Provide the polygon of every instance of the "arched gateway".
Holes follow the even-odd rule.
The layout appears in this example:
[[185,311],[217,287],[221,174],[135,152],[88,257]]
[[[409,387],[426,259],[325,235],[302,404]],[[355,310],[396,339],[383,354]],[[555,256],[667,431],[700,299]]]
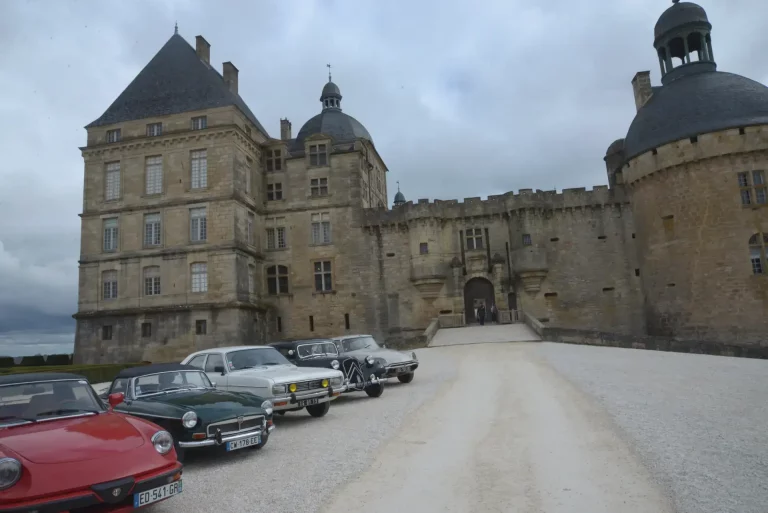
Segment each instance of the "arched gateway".
[[492,283],[487,279],[480,277],[469,279],[465,285],[464,291],[465,317],[467,324],[473,324],[477,322],[475,315],[475,309],[484,304],[486,308],[486,320],[490,320],[490,306],[494,301],[494,288]]

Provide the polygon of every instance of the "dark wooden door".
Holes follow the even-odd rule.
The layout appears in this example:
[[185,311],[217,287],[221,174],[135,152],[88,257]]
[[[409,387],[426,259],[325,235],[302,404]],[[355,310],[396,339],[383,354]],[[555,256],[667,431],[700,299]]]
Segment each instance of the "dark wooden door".
[[490,321],[490,307],[493,303],[494,299],[494,289],[492,283],[488,280],[484,278],[472,278],[466,283],[464,292],[465,310],[465,318],[467,324],[475,324],[477,321],[475,315],[475,308],[479,308],[480,304],[484,305],[486,310],[485,315],[486,321]]

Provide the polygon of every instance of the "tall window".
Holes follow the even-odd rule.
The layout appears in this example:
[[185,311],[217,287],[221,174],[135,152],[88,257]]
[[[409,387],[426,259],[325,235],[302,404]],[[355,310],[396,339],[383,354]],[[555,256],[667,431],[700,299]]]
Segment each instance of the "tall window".
[[207,116],[201,116],[197,117],[193,117],[192,120],[192,129],[195,130],[199,130],[207,128]]
[[152,214],[146,214],[144,218],[144,246],[157,246],[161,244],[161,215],[157,212]]
[[763,205],[768,204],[768,194],[766,188],[765,172],[760,170],[749,172],[744,172],[738,173],[738,182],[740,189],[741,200],[743,205],[749,205],[754,204]]
[[106,164],[105,179],[105,200],[107,201],[120,199],[120,162],[114,162]]
[[111,130],[108,130],[106,134],[107,143],[112,143],[119,142],[121,139],[121,129],[115,129]]
[[315,290],[319,292],[330,291],[332,290],[332,282],[331,261],[319,261],[314,263]]
[[283,198],[282,187],[282,183],[272,183],[267,185],[267,200],[270,201],[282,200]]
[[311,214],[311,222],[312,244],[329,244],[331,241],[331,236],[330,213],[318,213],[316,214]]
[[249,265],[248,268],[248,290],[249,294],[254,294],[255,292],[255,268],[253,265]]
[[429,253],[428,244],[427,242],[423,242],[421,243],[420,244],[420,254],[427,254]]
[[118,294],[118,290],[117,271],[105,271],[102,273],[103,293],[103,299],[116,299]]
[[310,157],[310,166],[323,166],[327,165],[327,161],[326,144],[319,144],[317,145],[310,145],[309,149]]
[[191,286],[192,292],[206,292],[208,287],[207,272],[207,263],[195,263],[191,265]]
[[768,256],[767,252],[768,246],[768,234],[764,234],[756,233],[749,240],[750,258],[753,274],[765,274],[768,270]]
[[149,137],[159,136],[162,135],[162,123],[152,123],[146,125],[146,135]]
[[103,242],[103,250],[106,252],[112,252],[117,250],[118,246],[118,218],[109,218],[103,220],[103,229],[104,233]]
[[532,244],[532,239],[530,234],[523,234],[522,237],[522,244],[525,246],[531,246]]
[[207,150],[197,150],[191,152],[191,189],[200,189],[207,188]]
[[190,209],[190,239],[194,242],[199,242],[207,240],[207,216],[206,207],[195,208]]
[[328,178],[315,178],[310,180],[310,184],[311,196],[315,197],[318,196],[324,196],[328,195]]
[[160,194],[162,193],[163,183],[163,171],[162,156],[154,156],[152,157],[147,157],[145,161],[145,167],[146,175],[145,179],[146,185],[146,195]]
[[266,156],[266,169],[268,172],[275,171],[282,171],[282,154],[281,150],[277,149],[275,150],[267,151]]
[[250,157],[246,157],[246,161],[247,163],[245,171],[246,177],[246,192],[249,196],[251,193],[252,180],[253,168],[253,162]]
[[247,218],[247,224],[246,228],[247,232],[246,237],[247,235],[247,243],[251,245],[253,244],[254,240],[253,232],[254,228],[255,218],[254,214],[248,211]]
[[283,249],[287,247],[285,227],[282,225],[285,219],[284,217],[278,217],[276,218],[269,218],[266,220],[267,224],[266,232],[267,238],[267,249],[273,250],[274,249]]
[[288,283],[288,270],[287,266],[279,265],[274,265],[267,268],[267,278],[268,294],[271,295],[286,294],[289,292]]
[[160,266],[151,266],[144,269],[144,296],[158,295],[161,293],[160,274]]
[[471,228],[466,231],[466,248],[469,250],[482,249],[483,247],[482,228]]

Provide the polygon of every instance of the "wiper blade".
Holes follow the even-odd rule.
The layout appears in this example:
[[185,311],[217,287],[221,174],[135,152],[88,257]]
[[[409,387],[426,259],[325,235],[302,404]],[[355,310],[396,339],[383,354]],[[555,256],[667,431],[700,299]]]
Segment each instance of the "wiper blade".
[[99,413],[99,410],[85,409],[65,408],[67,409],[59,409],[46,411],[37,413],[37,417],[45,415],[60,415],[70,413],[91,413],[95,414]]

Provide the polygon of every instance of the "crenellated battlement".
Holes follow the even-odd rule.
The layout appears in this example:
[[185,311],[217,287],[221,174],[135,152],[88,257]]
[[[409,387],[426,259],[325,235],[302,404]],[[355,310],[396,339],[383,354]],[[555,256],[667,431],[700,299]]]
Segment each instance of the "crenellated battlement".
[[418,199],[415,203],[411,201],[390,210],[383,208],[365,209],[363,215],[363,226],[374,226],[400,223],[422,218],[432,218],[451,219],[500,215],[520,210],[533,209],[555,210],[572,209],[627,203],[626,196],[622,187],[611,189],[604,184],[587,191],[585,187],[564,189],[559,193],[555,190],[547,191],[528,189],[520,189],[518,193],[510,192],[500,195],[492,195],[484,199],[480,197],[470,197],[463,200],[440,200]]

